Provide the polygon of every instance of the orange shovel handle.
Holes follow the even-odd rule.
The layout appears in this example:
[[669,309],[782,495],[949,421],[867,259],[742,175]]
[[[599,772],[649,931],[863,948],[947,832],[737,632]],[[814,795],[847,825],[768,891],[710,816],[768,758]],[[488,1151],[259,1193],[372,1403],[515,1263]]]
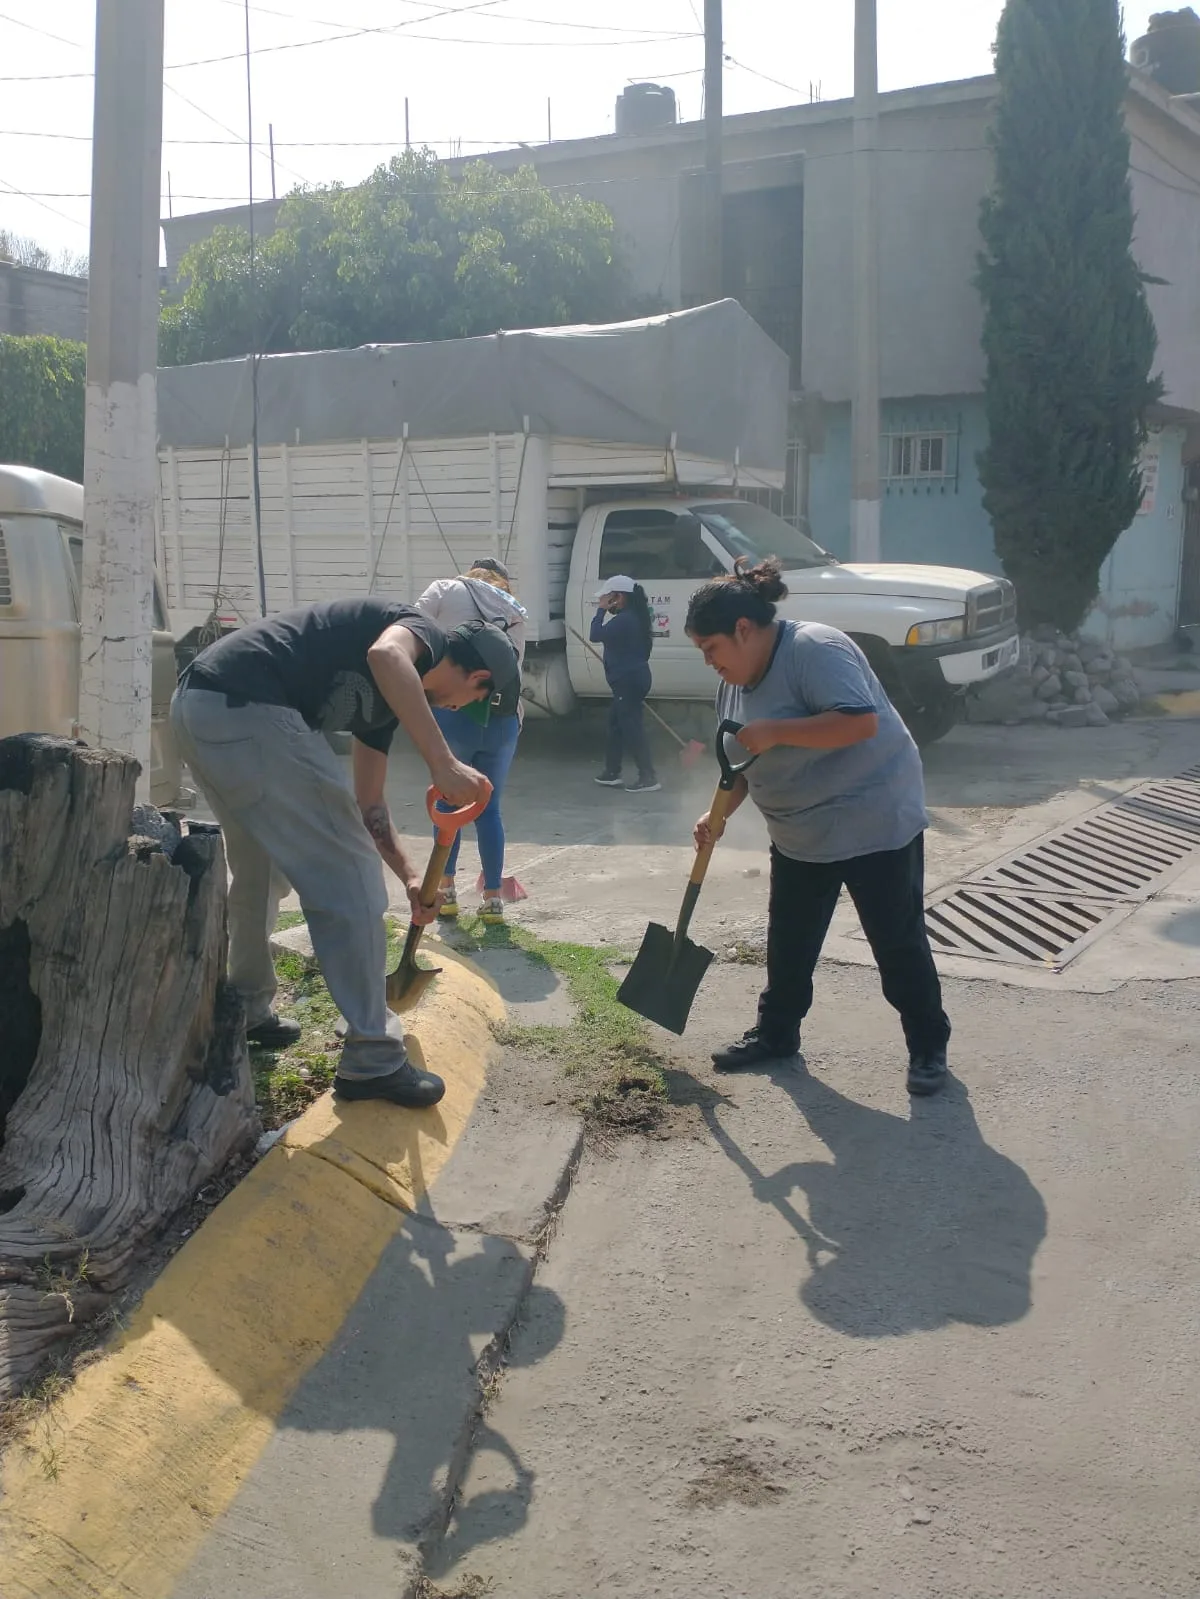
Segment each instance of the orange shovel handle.
[[427,791],[427,809],[431,820],[437,830],[438,844],[451,845],[456,835],[465,826],[477,820],[490,802],[493,790],[490,782],[485,778],[483,796],[467,806],[449,811],[437,810],[438,802],[445,798],[434,784]]

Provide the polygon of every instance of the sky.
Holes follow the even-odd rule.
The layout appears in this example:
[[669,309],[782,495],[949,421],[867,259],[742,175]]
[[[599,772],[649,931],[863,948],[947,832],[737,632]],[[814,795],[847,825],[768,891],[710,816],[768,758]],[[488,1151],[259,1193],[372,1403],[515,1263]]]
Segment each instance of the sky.
[[[611,133],[616,95],[628,81],[652,80],[674,88],[683,120],[702,115],[703,0],[502,0],[252,0],[249,10],[256,199],[272,192],[267,126],[274,128],[276,189],[281,195],[300,183],[355,182],[403,145],[406,96],[412,141],[450,155],[546,139],[548,111],[554,139]],[[0,228],[36,239],[51,250],[87,253],[95,0],[0,0]],[[245,201],[249,192],[244,0],[166,0],[162,215],[206,210]],[[725,108],[731,114],[849,95],[852,83],[853,0],[724,0]],[[991,70],[991,45],[1004,0],[878,0],[881,86],[885,90],[979,75]],[[1136,38],[1162,0],[1137,0],[1126,8],[1127,34]]]

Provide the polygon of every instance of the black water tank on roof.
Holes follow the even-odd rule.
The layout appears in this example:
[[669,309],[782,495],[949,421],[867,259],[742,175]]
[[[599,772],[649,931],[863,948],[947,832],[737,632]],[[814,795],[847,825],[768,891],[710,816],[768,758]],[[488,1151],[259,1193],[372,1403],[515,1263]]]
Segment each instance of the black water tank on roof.
[[1148,33],[1133,42],[1130,51],[1130,63],[1138,70],[1150,76],[1172,95],[1200,93],[1200,18],[1192,7],[1151,15]]
[[677,115],[675,94],[672,88],[651,83],[638,83],[627,86],[616,100],[615,127],[617,135],[635,135],[649,133],[675,124]]

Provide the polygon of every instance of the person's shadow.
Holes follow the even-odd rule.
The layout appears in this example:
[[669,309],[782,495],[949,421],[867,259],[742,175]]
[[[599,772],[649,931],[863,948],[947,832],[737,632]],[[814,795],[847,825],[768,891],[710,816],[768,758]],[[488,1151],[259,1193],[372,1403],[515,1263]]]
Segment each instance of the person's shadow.
[[1046,1205],[1027,1175],[1014,1162],[990,1147],[980,1134],[965,1087],[954,1081],[936,1100],[914,1101],[910,1120],[856,1103],[802,1071],[777,1071],[772,1078],[789,1096],[834,1160],[798,1162],[768,1176],[751,1164],[713,1108],[704,1113],[716,1142],[750,1180],[755,1197],[778,1210],[804,1242],[810,1268],[800,1296],[817,1320],[850,1337],[897,1336],[961,1323],[994,1327],[1018,1321],[1031,1309],[1031,1265],[1046,1232]]

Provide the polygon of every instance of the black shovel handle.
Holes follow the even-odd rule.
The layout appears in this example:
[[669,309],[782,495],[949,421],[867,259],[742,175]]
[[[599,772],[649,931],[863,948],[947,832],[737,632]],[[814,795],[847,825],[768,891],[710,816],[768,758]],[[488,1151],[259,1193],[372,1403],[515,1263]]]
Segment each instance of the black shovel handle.
[[725,742],[727,736],[736,738],[745,724],[726,719],[720,724],[716,738],[716,752],[721,771],[721,789],[730,790],[735,786],[737,778],[746,772],[758,759],[757,755],[749,754],[745,760],[735,764],[729,758]]

